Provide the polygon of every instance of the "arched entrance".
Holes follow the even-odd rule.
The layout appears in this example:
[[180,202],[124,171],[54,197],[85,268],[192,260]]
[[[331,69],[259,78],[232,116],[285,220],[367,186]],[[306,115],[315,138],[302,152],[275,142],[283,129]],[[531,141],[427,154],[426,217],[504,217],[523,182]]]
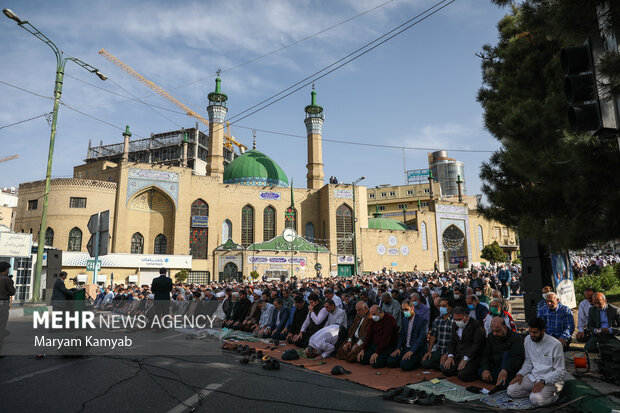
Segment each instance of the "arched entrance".
[[462,268],[463,263],[467,261],[467,253],[464,233],[456,225],[449,225],[444,231],[442,235],[443,252],[444,264],[444,268],[448,270]]
[[224,266],[223,271],[220,275],[220,281],[228,282],[233,281],[241,282],[242,274],[238,271],[238,267],[235,263],[229,262]]

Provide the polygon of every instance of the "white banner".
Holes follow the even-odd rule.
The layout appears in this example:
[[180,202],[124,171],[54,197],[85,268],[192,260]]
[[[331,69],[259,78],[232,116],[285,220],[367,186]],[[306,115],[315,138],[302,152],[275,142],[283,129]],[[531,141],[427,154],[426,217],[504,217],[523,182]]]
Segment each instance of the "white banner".
[[0,232],[0,256],[5,257],[30,257],[32,245],[32,234],[3,232]]
[[[287,257],[281,256],[282,257],[270,256],[248,256],[248,264],[291,264],[291,257]],[[308,260],[304,257],[293,257],[292,262],[302,267],[306,266]]]
[[[102,268],[160,268],[191,269],[192,265],[192,256],[186,255],[156,255],[134,254],[122,254],[111,254],[99,257]],[[87,252],[67,252],[63,251],[62,258],[62,265],[69,267],[86,267],[87,261],[92,259]]]

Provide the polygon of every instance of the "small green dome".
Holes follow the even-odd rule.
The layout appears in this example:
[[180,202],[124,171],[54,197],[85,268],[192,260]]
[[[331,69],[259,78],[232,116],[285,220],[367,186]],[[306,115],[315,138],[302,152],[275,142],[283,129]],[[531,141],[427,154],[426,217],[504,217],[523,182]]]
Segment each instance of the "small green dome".
[[380,217],[377,217],[369,219],[368,224],[369,229],[394,230],[402,231],[405,230],[410,230],[405,224],[394,219]]
[[226,184],[233,184],[259,186],[267,186],[288,187],[289,185],[287,177],[279,165],[266,155],[254,149],[246,152],[237,158],[225,168],[223,182]]

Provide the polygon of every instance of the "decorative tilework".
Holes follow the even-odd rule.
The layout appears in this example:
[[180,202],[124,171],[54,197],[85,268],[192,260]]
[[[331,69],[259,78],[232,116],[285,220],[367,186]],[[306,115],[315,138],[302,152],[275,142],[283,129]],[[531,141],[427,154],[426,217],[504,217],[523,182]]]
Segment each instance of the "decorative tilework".
[[172,198],[176,207],[178,204],[178,195],[179,177],[178,173],[162,171],[137,169],[129,169],[126,202],[130,201],[131,197],[145,188],[152,186],[160,189]]
[[207,111],[209,118],[209,122],[216,124],[224,124],[225,118],[227,112],[227,108],[223,106],[217,105],[211,105],[207,107]]
[[314,117],[309,117],[305,119],[305,123],[308,135],[309,134],[322,134],[322,128],[324,120],[322,118]]

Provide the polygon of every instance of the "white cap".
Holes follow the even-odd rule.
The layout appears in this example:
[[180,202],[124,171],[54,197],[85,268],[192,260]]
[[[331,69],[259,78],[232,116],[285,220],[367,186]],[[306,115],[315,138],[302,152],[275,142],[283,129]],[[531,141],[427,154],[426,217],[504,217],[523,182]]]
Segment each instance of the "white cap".
[[216,299],[217,298],[223,298],[225,296],[225,292],[221,291],[215,294]]
[[259,289],[255,289],[254,291],[253,289],[253,293],[256,295],[260,296],[262,295],[262,291]]

